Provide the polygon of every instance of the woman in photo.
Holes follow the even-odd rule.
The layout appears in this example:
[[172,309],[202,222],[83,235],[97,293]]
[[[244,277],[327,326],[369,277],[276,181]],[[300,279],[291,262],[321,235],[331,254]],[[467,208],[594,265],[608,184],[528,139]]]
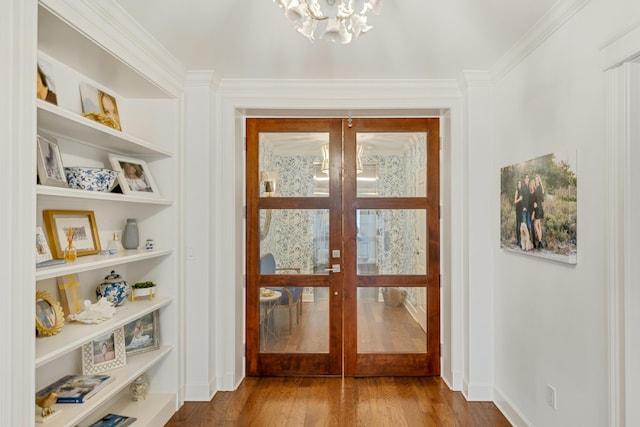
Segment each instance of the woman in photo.
[[150,190],[144,178],[144,174],[134,165],[130,163],[123,163],[122,167],[127,183],[132,191],[150,191]]

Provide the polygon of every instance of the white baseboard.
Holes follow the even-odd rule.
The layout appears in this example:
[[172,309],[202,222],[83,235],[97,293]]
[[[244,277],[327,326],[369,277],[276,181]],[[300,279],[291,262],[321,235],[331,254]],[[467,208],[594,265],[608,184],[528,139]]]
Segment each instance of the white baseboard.
[[494,401],[494,389],[493,385],[489,384],[469,384],[467,380],[465,380],[463,386],[463,394],[468,401]]
[[185,401],[210,401],[215,394],[217,390],[216,385],[216,381],[215,376],[209,383],[189,384],[185,385]]
[[518,409],[511,404],[511,403],[504,395],[498,387],[494,387],[494,403],[507,419],[514,427],[528,427],[533,425],[522,415]]

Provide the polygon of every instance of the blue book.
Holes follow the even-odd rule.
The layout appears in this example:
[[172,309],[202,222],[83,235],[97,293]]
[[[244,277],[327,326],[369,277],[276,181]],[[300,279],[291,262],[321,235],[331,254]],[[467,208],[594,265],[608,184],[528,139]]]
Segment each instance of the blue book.
[[138,418],[114,414],[108,414],[104,416],[104,417],[87,427],[123,427],[128,426],[134,423]]
[[83,403],[115,378],[108,375],[67,375],[44,388],[36,393],[36,397],[42,397],[46,396],[54,390],[57,395],[57,403]]

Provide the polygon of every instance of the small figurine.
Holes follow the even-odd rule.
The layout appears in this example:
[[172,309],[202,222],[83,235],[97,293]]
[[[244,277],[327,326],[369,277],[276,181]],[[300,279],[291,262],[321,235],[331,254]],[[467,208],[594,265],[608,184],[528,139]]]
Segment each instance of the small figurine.
[[68,317],[72,320],[79,321],[83,323],[99,323],[112,317],[115,313],[116,309],[107,298],[100,298],[94,305],[88,300],[84,300],[84,310],[77,314],[73,314]]
[[45,396],[41,397],[35,397],[35,402],[38,407],[42,408],[42,412],[41,414],[43,419],[51,415],[55,412],[52,407],[56,403],[57,399],[57,394],[55,390]]

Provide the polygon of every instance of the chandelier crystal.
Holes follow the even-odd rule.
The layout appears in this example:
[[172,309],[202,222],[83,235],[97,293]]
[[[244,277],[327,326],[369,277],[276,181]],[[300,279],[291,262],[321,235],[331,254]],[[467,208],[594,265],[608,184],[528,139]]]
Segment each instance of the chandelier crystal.
[[318,27],[322,27],[321,39],[343,44],[347,44],[356,39],[360,34],[365,33],[374,27],[367,24],[367,15],[370,11],[377,15],[381,9],[382,0],[273,0],[284,12],[285,16],[295,24],[295,29],[311,41],[315,41],[315,35]]

